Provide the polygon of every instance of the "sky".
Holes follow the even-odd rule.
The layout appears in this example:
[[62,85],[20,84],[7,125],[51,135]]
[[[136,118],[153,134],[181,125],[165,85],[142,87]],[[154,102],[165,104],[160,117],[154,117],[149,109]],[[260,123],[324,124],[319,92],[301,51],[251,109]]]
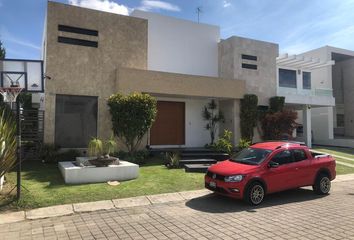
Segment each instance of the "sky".
[[[193,21],[197,21],[196,7],[201,7],[200,22],[220,26],[221,38],[225,39],[233,35],[278,43],[281,53],[298,54],[309,50],[327,45],[354,50],[354,0],[177,0],[166,0],[162,1],[152,0],[53,0],[55,1],[85,7],[127,15],[135,9],[144,10]],[[41,59],[41,49],[47,1],[43,0],[0,0],[0,39],[3,43],[7,52],[6,58],[33,59]]]

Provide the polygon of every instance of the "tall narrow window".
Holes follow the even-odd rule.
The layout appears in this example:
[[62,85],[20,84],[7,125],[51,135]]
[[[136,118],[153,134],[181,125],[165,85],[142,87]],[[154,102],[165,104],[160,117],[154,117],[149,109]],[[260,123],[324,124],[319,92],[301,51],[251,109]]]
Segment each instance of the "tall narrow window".
[[295,70],[281,69],[279,69],[279,87],[297,88],[296,79],[296,74],[297,74]]
[[311,72],[303,72],[303,89],[311,89]]
[[338,114],[336,115],[337,123],[337,127],[344,127],[344,114]]

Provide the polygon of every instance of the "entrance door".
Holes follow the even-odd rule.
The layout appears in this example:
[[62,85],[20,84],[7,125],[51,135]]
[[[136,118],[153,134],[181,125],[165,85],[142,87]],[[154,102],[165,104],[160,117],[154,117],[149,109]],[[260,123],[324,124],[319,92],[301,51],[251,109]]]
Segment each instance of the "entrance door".
[[185,145],[185,102],[158,101],[157,106],[157,117],[151,129],[150,134],[150,145]]

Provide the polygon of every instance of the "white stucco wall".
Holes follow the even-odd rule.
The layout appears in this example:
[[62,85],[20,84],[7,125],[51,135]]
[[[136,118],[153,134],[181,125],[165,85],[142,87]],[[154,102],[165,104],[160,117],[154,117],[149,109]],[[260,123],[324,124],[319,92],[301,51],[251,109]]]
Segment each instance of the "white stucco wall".
[[136,10],[132,12],[131,16],[148,19],[148,69],[153,70],[177,73],[218,77],[218,44],[220,36],[220,30],[218,26],[203,24],[199,24],[195,22],[183,20],[154,13]]
[[[202,147],[206,144],[210,143],[210,136],[209,132],[205,128],[206,121],[204,121],[202,117],[202,112],[203,108],[207,105],[210,100],[207,99],[177,98],[157,97],[157,100],[164,101],[185,102],[185,143],[184,147]],[[218,133],[217,131],[216,136],[217,140]],[[162,145],[158,147],[163,147]],[[168,147],[170,146],[165,146]]]

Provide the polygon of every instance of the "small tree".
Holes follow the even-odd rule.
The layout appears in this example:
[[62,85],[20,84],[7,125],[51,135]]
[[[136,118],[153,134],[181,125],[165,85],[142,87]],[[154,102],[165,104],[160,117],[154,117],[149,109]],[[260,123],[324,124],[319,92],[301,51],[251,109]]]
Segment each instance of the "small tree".
[[241,98],[240,105],[240,117],[241,137],[246,141],[252,142],[252,141],[254,134],[254,127],[256,127],[257,123],[257,112],[258,98],[256,95],[252,94],[246,94],[242,100]]
[[0,59],[5,59],[6,55],[6,51],[4,47],[2,42],[0,40]]
[[291,136],[293,131],[296,127],[296,123],[295,121],[297,118],[297,113],[293,110],[287,110],[283,110],[278,112],[272,113],[271,112],[265,115],[264,119],[262,121],[262,127],[264,136],[263,137],[264,140],[280,140],[282,139],[284,135]]
[[109,106],[112,119],[113,131],[116,136],[121,139],[123,143],[127,148],[128,152],[132,155],[137,149],[143,137],[151,126],[155,120],[157,112],[157,102],[155,98],[147,94],[136,93],[126,96],[124,96],[118,93],[111,96],[108,100],[108,106]]
[[218,107],[215,100],[214,99],[210,101],[207,106],[204,107],[202,114],[204,120],[208,122],[207,123],[205,126],[206,130],[208,130],[210,133],[211,141],[210,145],[214,144],[215,136],[216,132],[218,128],[218,124],[220,121],[224,121],[224,117],[222,112],[220,111],[218,111]]

